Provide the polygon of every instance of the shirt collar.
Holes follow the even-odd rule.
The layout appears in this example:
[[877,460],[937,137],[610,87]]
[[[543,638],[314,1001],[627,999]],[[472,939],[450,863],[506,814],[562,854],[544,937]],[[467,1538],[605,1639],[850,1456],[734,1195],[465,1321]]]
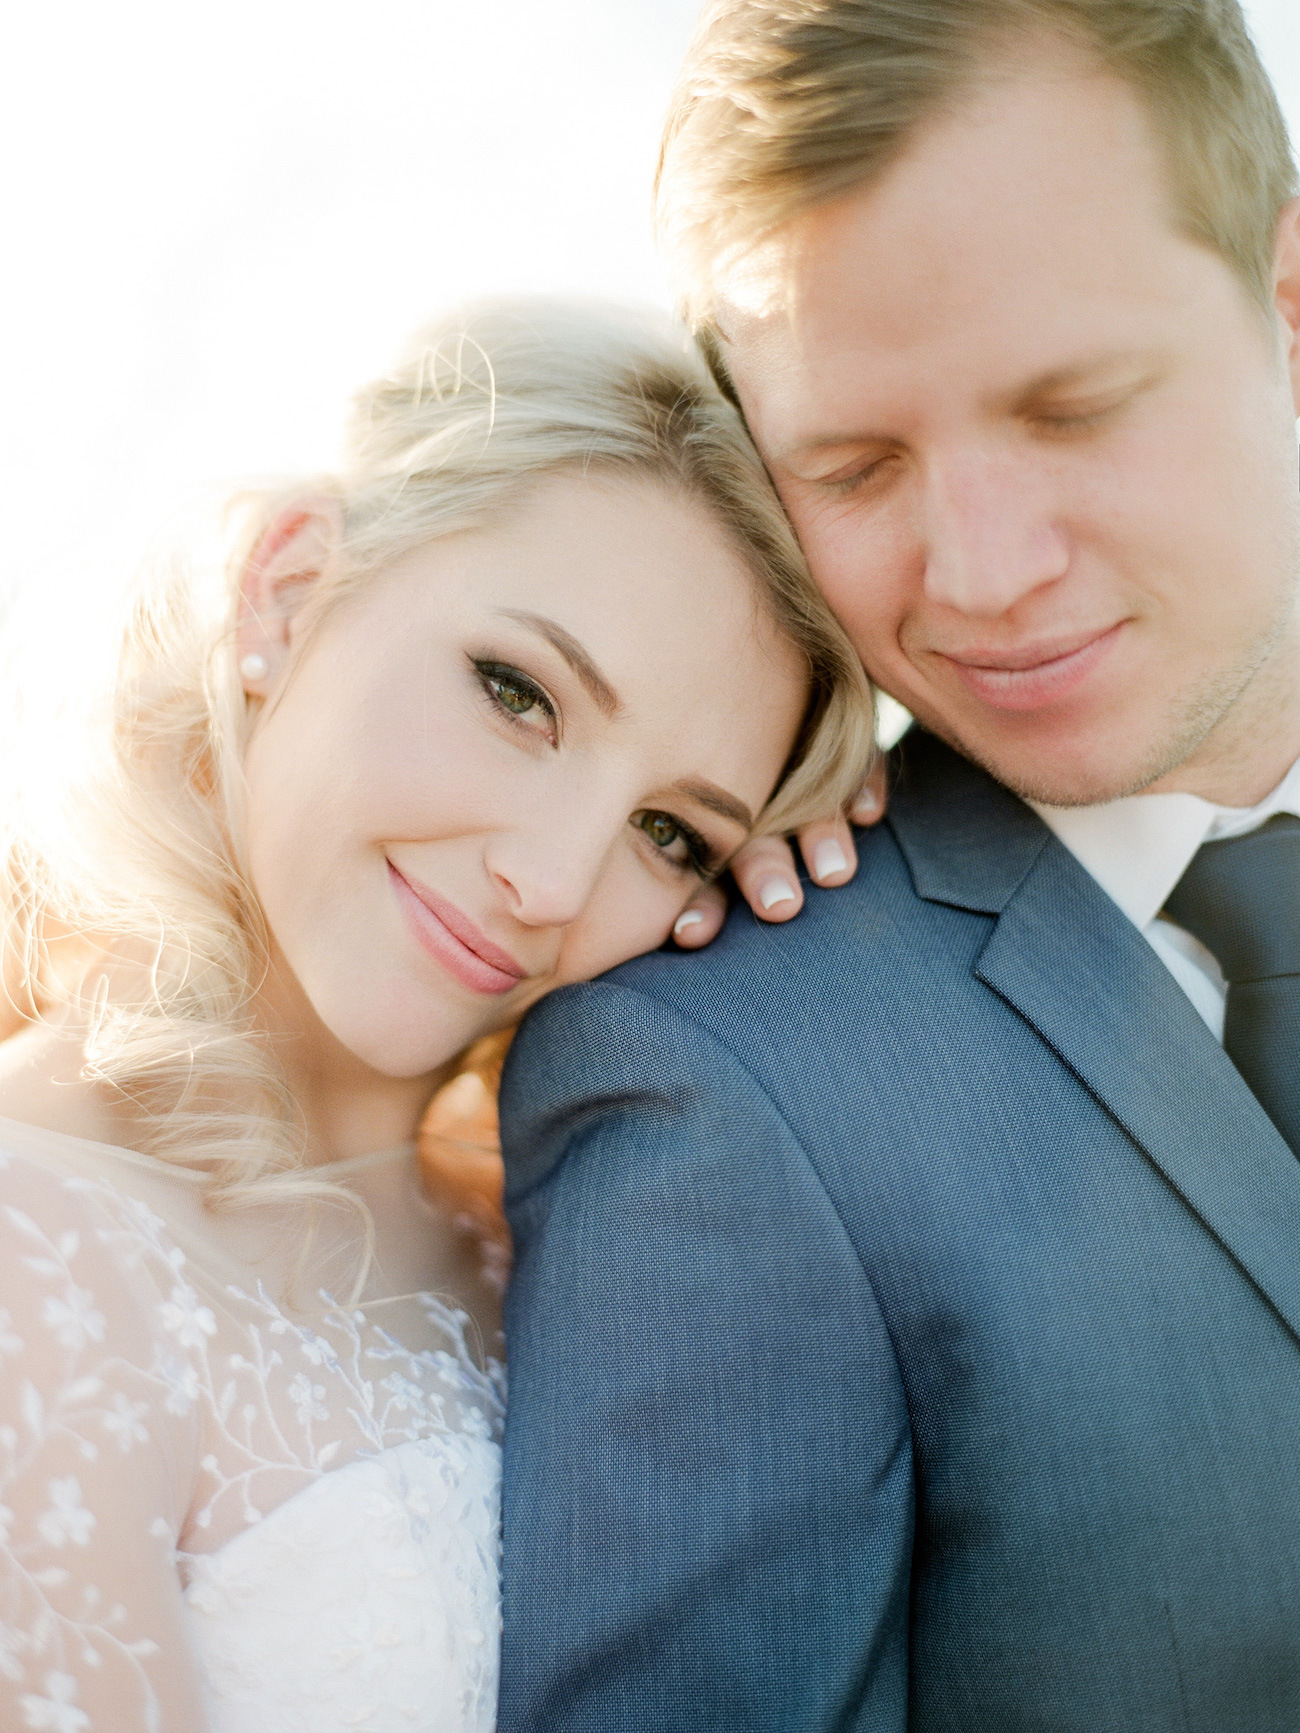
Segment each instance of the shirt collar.
[[1300,764],[1299,760],[1266,800],[1251,808],[1219,806],[1187,793],[1140,794],[1100,805],[1063,808],[1030,803],[1032,808],[1135,925],[1142,929],[1151,925],[1203,842],[1246,834],[1282,811],[1300,817]]

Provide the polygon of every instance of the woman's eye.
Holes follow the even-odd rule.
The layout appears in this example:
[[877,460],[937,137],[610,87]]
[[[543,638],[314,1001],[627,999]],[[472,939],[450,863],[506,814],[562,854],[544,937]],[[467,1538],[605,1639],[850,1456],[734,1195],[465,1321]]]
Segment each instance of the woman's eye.
[[489,687],[502,705],[514,714],[523,715],[536,706],[537,700],[536,693],[515,681],[490,677],[488,681]]
[[674,864],[704,876],[709,873],[711,851],[703,838],[670,814],[660,811],[647,810],[634,815],[632,822],[644,833],[657,850]]
[[666,850],[681,837],[682,833],[678,825],[664,813],[645,813],[641,819],[641,827],[658,847]]
[[523,721],[532,733],[541,733],[555,742],[556,709],[544,691],[532,679],[508,665],[476,659],[473,665],[483,690],[492,704],[512,721]]

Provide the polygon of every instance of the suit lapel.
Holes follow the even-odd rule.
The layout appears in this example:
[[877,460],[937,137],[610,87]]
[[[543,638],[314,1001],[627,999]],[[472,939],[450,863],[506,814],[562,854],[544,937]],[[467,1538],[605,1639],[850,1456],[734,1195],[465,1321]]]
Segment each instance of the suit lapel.
[[892,821],[921,896],[998,916],[974,973],[1024,1018],[1150,1158],[1300,1338],[1300,1164],[1196,1012],[1140,933],[1026,806],[937,743],[921,738],[906,754]]

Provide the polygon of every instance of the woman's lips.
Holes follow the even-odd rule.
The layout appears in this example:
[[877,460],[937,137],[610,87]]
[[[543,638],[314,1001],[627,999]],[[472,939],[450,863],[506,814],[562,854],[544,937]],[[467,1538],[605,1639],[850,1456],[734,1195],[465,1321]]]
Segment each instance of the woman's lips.
[[1057,702],[1074,692],[1095,670],[1115,644],[1126,622],[1122,622],[1081,640],[983,656],[978,653],[963,658],[946,653],[943,658],[966,687],[990,707],[1011,711],[1033,711]]
[[464,986],[481,993],[502,994],[517,986],[528,974],[509,954],[491,942],[462,911],[426,887],[411,883],[389,860],[388,871],[397,899],[419,944]]

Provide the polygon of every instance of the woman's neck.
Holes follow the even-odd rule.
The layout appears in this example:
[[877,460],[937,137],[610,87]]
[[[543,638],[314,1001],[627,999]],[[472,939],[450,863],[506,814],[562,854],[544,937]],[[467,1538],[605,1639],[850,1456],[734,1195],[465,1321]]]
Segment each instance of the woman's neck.
[[[392,1078],[365,1065],[326,1030],[294,979],[282,970],[267,975],[254,1009],[269,1038],[305,1135],[305,1156],[309,1165],[326,1164],[413,1142],[431,1096],[451,1072],[451,1064],[438,1072],[411,1078]],[[76,1137],[132,1149],[149,1144],[140,1106],[86,1073],[87,1029],[69,1014],[59,1021],[36,1021],[0,1043],[0,1116]]]
[[341,1044],[321,1022],[293,975],[278,962],[273,964],[256,999],[256,1014],[266,1030],[306,1133],[306,1154],[309,1165],[331,1163],[413,1141],[432,1094],[452,1072],[451,1063],[433,1073],[399,1079],[374,1070]]

